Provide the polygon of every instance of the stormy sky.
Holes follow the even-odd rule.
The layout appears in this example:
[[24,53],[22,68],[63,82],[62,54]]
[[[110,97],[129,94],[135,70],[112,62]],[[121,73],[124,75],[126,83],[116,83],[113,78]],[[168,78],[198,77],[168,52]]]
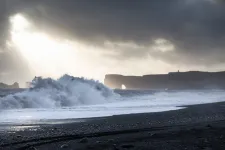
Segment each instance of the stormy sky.
[[[116,73],[136,75],[155,73],[166,73],[170,71],[205,70],[212,71],[225,70],[225,4],[223,0],[4,0],[0,0],[0,11],[0,81],[12,82],[18,80],[21,82],[29,81],[34,75],[47,75],[51,76],[69,73],[75,76],[86,76],[101,80],[106,73]],[[71,57],[70,65],[73,69],[72,72],[70,67],[61,66],[62,69],[56,73],[47,68],[42,65],[41,71],[46,69],[45,74],[35,71],[35,64],[31,68],[27,59],[24,59],[23,54],[14,47],[7,47],[7,42],[10,41],[10,28],[9,17],[19,13],[22,14],[32,24],[35,31],[45,33],[60,42],[65,39],[71,42],[79,43],[78,48],[74,48],[78,51],[80,61],[73,62]],[[70,61],[66,59],[59,61]],[[49,55],[49,57],[54,57],[54,55]]]

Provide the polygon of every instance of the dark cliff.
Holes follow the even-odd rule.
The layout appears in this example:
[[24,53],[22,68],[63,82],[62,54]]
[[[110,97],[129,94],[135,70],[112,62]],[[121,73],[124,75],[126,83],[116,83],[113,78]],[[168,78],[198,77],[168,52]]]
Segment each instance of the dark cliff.
[[19,88],[19,84],[17,82],[13,83],[15,84],[9,85],[2,83],[0,83],[0,89],[18,89]]
[[112,74],[106,75],[104,81],[105,85],[111,88],[121,89],[122,85],[123,85],[128,89],[225,89],[225,71],[223,72],[207,72],[191,71],[189,72],[173,72],[166,74],[151,75],[137,76],[127,76]]

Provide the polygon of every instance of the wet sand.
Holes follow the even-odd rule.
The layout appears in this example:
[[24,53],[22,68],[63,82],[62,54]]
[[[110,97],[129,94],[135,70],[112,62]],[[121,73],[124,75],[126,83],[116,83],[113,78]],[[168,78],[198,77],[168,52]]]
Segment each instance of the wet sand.
[[55,120],[48,121],[48,124],[14,125],[7,126],[5,125],[0,125],[0,149],[50,149],[74,149],[78,150],[89,149],[97,149],[95,150],[103,149],[107,150],[126,149],[135,149],[139,150],[144,149],[170,150],[195,149],[203,149],[207,150],[214,149],[218,149],[225,150],[225,102],[220,103],[207,104],[188,106],[184,109],[165,112],[153,113],[135,114],[115,116],[98,118],[74,120],[70,119],[60,123]]

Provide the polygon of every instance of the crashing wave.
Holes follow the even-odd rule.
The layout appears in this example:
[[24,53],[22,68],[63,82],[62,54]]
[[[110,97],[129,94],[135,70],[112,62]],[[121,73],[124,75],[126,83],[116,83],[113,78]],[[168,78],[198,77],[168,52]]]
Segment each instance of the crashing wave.
[[56,80],[49,78],[36,77],[32,80],[30,88],[22,92],[14,94],[9,95],[0,99],[0,109],[7,109],[28,108],[44,108],[67,107],[71,107],[79,105],[87,105],[104,103],[113,101],[113,97],[117,95],[110,89],[98,81],[75,77],[67,75],[65,75],[60,78]]

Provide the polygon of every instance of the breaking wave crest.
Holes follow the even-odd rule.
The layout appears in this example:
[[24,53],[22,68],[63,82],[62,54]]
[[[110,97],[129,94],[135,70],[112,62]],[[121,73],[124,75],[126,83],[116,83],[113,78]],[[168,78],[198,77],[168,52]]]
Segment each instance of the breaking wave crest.
[[50,78],[46,78],[36,77],[32,80],[30,88],[24,91],[15,94],[7,95],[6,97],[0,98],[0,109],[7,109],[30,108],[49,108],[66,107],[70,107],[80,105],[89,105],[110,102],[114,100],[116,95],[112,90],[97,81],[74,77],[67,75],[65,75],[58,79],[59,80],[54,80]]

